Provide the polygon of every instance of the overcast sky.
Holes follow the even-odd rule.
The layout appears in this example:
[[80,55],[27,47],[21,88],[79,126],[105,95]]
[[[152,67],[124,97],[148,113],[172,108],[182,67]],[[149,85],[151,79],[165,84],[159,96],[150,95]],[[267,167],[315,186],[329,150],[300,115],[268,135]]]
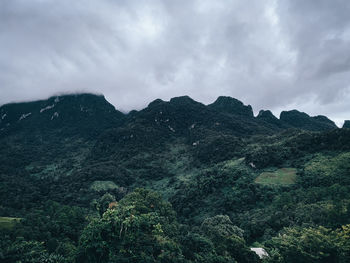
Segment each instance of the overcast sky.
[[157,97],[167,100],[175,96],[188,95],[196,100],[207,104],[212,102],[220,95],[232,96],[252,105],[256,114],[261,109],[270,109],[278,116],[281,110],[298,109],[312,115],[325,114],[341,125],[344,119],[350,119],[350,0],[344,0],[175,0],[13,0],[0,0],[0,103],[46,98],[54,94],[72,92],[100,92],[119,110],[141,109]]

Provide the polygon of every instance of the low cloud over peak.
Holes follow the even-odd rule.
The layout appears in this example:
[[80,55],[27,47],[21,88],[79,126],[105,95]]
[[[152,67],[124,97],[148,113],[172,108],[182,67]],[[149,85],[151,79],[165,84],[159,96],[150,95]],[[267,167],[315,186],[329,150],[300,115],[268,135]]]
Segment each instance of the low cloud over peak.
[[13,101],[43,98],[56,93],[81,91],[103,93],[118,109],[127,110],[143,107],[150,101],[156,98],[168,99],[185,94],[205,103],[210,103],[221,95],[232,96],[252,105],[254,109],[271,109],[277,115],[279,110],[295,108],[313,115],[322,114],[328,116],[337,122],[350,118],[349,102],[350,98],[350,2],[346,0],[329,1],[295,0],[255,0],[248,2],[239,0],[231,1],[165,1],[157,0],[141,1],[81,0],[71,1],[65,0],[57,1],[47,0],[35,1],[5,0],[0,2],[0,104]]

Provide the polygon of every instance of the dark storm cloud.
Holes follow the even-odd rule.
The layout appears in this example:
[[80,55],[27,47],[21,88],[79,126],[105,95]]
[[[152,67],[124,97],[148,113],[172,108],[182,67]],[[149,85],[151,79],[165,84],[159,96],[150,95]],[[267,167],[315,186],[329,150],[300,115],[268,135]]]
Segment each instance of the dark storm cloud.
[[298,108],[312,114],[325,114],[338,121],[350,117],[349,103],[350,99],[350,1],[308,0],[254,0],[250,1],[232,0],[163,1],[159,0],[77,0],[73,1],[65,0],[1,0],[0,5],[0,103],[41,98],[62,92],[87,91],[102,93],[119,109],[128,110],[145,106],[147,102],[159,97],[164,99],[185,94],[205,103],[211,103],[218,95],[230,95],[253,105],[256,111],[262,108],[271,108],[276,114],[282,109]]

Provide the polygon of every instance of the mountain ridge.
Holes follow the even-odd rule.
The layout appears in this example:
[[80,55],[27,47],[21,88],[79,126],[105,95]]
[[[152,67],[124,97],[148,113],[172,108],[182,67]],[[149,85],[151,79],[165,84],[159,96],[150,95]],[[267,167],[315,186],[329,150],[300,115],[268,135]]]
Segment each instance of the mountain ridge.
[[[282,111],[279,118],[273,115],[271,111],[267,111],[261,110],[257,116],[254,116],[252,107],[234,98],[226,96],[219,96],[213,103],[206,105],[196,101],[188,96],[173,97],[168,101],[157,99],[149,103],[148,106],[139,111],[133,110],[127,113],[123,113],[115,109],[115,107],[108,102],[103,95],[87,93],[76,93],[49,97],[48,99],[28,102],[22,102],[10,103],[0,106],[0,132],[6,130],[8,126],[32,118],[39,113],[43,115],[52,114],[47,117],[51,120],[58,119],[60,112],[54,110],[55,105],[66,98],[72,101],[66,105],[66,109],[71,108],[87,113],[94,110],[99,110],[105,113],[111,113],[116,116],[108,118],[129,119],[140,117],[157,109],[165,108],[171,114],[177,114],[182,111],[183,118],[178,125],[193,125],[187,117],[192,116],[194,122],[199,121],[204,123],[209,121],[213,127],[220,122],[215,116],[215,114],[226,120],[225,123],[233,122],[225,128],[232,129],[240,123],[246,123],[252,131],[256,125],[265,126],[266,132],[276,129],[281,129],[296,128],[315,131],[320,131],[333,129],[338,127],[333,122],[325,116],[316,116],[312,117],[305,113],[296,110]],[[74,122],[74,111],[69,114],[66,114],[65,118],[71,118]],[[74,104],[74,98],[76,98],[79,109]],[[199,120],[200,115],[206,115]],[[185,127],[181,127],[182,133]],[[81,118],[76,116],[75,120]]]
[[[187,260],[182,262],[197,262],[196,256],[203,255],[201,262],[217,262],[218,252],[226,256],[233,251],[227,262],[261,262],[257,258],[252,261],[244,261],[254,255],[250,250],[255,242],[264,247],[269,255],[284,253],[279,247],[280,242],[274,243],[286,230],[294,236],[296,230],[310,232],[313,226],[318,238],[320,233],[317,229],[328,229],[337,232],[350,222],[350,165],[350,132],[345,121],[343,129],[335,128],[332,121],[323,116],[312,117],[296,110],[284,111],[279,119],[268,110],[261,110],[257,116],[252,115],[252,107],[233,98],[219,97],[214,104],[205,105],[186,96],[177,97],[167,101],[156,99],[140,111],[132,111],[127,114],[118,111],[104,97],[91,94],[75,94],[62,97],[52,97],[47,100],[12,104],[0,107],[0,142],[0,234],[8,241],[0,243],[0,254],[5,256],[20,255],[28,242],[40,242],[42,249],[71,259],[59,262],[87,262],[83,255],[100,253],[95,248],[111,241],[115,244],[115,237],[131,236],[137,238],[161,233],[167,229],[161,223],[156,233],[154,226],[154,208],[159,205],[164,216],[170,215],[180,223],[179,230],[174,232],[178,244],[175,249]],[[140,218],[133,209],[135,202],[139,210],[147,213],[142,218],[150,220],[147,235],[143,224],[138,229],[132,228],[132,220]],[[120,218],[116,212],[131,216],[128,227],[116,225]],[[83,242],[90,230],[98,231],[94,234],[99,240]],[[211,253],[197,251],[195,256],[190,250],[203,246],[210,248]],[[23,218],[3,233],[4,223]],[[154,238],[144,246],[146,250],[154,245]],[[110,223],[104,220],[113,214],[117,216]],[[105,240],[105,233],[112,233],[114,238]],[[90,227],[102,223],[105,228]],[[108,257],[109,253],[102,249],[101,253]],[[213,260],[206,261],[210,253]],[[92,249],[85,250],[90,243]],[[227,251],[221,249],[228,244]]]

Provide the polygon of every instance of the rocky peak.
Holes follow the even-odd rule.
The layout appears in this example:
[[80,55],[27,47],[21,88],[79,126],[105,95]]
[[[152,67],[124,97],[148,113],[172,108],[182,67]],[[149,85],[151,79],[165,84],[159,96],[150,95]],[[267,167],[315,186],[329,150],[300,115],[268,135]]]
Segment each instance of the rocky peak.
[[258,115],[257,118],[258,119],[266,122],[272,124],[279,126],[281,126],[281,123],[279,119],[273,115],[273,113],[269,110],[260,110]]
[[326,117],[321,115],[315,117],[311,117],[307,114],[303,112],[300,112],[296,110],[293,110],[289,111],[282,111],[280,115],[280,120],[285,123],[293,127],[307,130],[316,131],[320,131],[333,129],[337,128],[337,127],[334,122],[330,120]]
[[196,106],[201,105],[203,104],[194,100],[188,96],[178,96],[180,97],[175,97],[171,99],[170,100],[170,104],[177,106],[191,106],[195,105]]
[[240,101],[234,98],[226,96],[220,96],[215,102],[207,106],[210,108],[224,113],[225,113],[244,116],[249,117],[254,117],[252,107],[249,105],[245,105]]
[[147,108],[151,108],[156,107],[160,105],[165,103],[163,100],[159,99],[155,99],[155,100],[148,104]]
[[278,120],[278,118],[274,116],[272,112],[269,110],[260,110],[258,115],[257,118],[265,120]]

